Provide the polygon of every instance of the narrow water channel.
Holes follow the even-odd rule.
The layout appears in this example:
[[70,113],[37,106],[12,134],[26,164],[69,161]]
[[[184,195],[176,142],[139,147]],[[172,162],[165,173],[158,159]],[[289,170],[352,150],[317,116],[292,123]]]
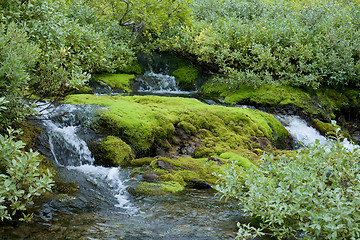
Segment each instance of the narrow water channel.
[[[46,202],[34,209],[34,220],[30,223],[20,223],[15,226],[0,227],[0,239],[149,239],[153,240],[168,239],[181,239],[208,240],[233,239],[237,230],[236,223],[244,219],[236,201],[223,202],[214,190],[205,190],[187,189],[179,193],[169,196],[146,196],[136,197],[130,194],[127,190],[135,180],[130,177],[130,169],[98,166],[94,165],[94,159],[84,139],[93,133],[87,133],[88,126],[95,117],[98,107],[90,106],[77,106],[65,104],[57,108],[51,115],[51,120],[40,121],[43,129],[42,140],[54,160],[57,173],[66,183],[74,183],[79,190],[73,195],[60,195],[50,201]],[[162,94],[191,94],[188,92],[182,92],[177,87],[173,77],[159,74],[146,73],[142,76],[137,78],[137,91],[142,92]],[[297,143],[307,145],[318,139],[325,141],[324,137],[297,116],[278,116]],[[161,86],[154,84],[159,81]]]

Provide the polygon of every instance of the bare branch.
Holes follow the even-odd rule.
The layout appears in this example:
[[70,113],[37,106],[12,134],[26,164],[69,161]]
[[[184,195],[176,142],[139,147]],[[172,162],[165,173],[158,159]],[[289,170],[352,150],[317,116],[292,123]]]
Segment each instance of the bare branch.
[[130,9],[130,3],[128,1],[124,0],[119,0],[122,2],[126,4],[126,8],[125,13],[124,13],[119,21],[119,25],[122,26],[129,26],[128,21],[130,20],[128,20],[124,22],[125,17],[129,14],[128,13],[132,11],[132,9]]

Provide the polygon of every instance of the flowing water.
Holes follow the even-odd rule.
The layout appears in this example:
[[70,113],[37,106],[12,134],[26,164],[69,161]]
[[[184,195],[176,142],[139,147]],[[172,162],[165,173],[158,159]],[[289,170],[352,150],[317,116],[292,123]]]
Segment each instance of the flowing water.
[[48,116],[53,120],[45,120],[41,122],[45,133],[42,140],[48,142],[48,148],[54,159],[56,169],[65,182],[77,184],[78,191],[72,195],[60,195],[34,209],[35,214],[34,221],[29,224],[20,223],[16,226],[8,226],[0,228],[0,239],[63,239],[67,238],[76,239],[227,239],[232,239],[236,230],[236,223],[243,218],[235,202],[224,202],[219,199],[213,190],[205,190],[188,189],[178,194],[160,197],[134,197],[127,192],[127,188],[137,180],[131,179],[129,175],[131,170],[111,167],[94,166],[94,160],[86,143],[82,138],[83,132],[88,125],[90,119],[94,118],[97,107],[63,104]]
[[[53,196],[50,200],[34,208],[34,220],[30,223],[20,223],[15,226],[5,226],[0,228],[0,239],[147,239],[155,240],[160,239],[233,239],[237,230],[236,223],[240,221],[246,221],[242,214],[236,201],[224,202],[211,190],[186,189],[180,193],[169,196],[133,196],[126,190],[138,181],[130,177],[131,169],[96,166],[86,141],[92,133],[87,132],[99,108],[94,106],[77,106],[65,104],[48,113],[51,120],[41,120],[41,125],[44,130],[41,138],[43,146],[54,159],[56,170],[65,183],[74,183],[79,190],[74,194]],[[140,92],[159,93],[189,94],[178,89],[174,77],[150,72],[137,78],[138,83],[136,91]],[[297,146],[307,145],[318,139],[322,142],[326,142],[325,138],[303,120],[296,116],[277,116],[296,141]],[[208,104],[216,104],[212,101],[208,100]]]

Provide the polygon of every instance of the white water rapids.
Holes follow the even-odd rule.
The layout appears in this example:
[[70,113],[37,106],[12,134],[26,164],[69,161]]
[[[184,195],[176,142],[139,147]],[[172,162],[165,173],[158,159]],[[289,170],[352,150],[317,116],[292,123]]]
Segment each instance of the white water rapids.
[[[119,208],[124,209],[127,214],[137,212],[136,208],[132,206],[129,193],[126,191],[127,187],[126,182],[129,178],[128,175],[125,175],[122,169],[117,167],[110,167],[94,166],[95,161],[87,144],[81,137],[79,133],[83,132],[82,124],[86,123],[89,119],[93,117],[95,109],[91,106],[77,106],[68,104],[64,104],[48,115],[54,120],[46,120],[42,121],[48,135],[49,145],[50,149],[55,161],[58,165],[66,168],[70,171],[75,171],[82,174],[86,180],[91,182],[92,185],[99,186],[107,188],[116,202],[115,206]],[[284,125],[290,134],[296,141],[298,146],[307,146],[314,143],[317,138],[324,146],[328,140],[315,129],[308,125],[306,121],[297,116],[276,116]],[[353,146],[349,143],[349,147]],[[61,114],[68,113],[65,115]]]
[[179,88],[175,77],[173,76],[168,75],[159,73],[150,72],[146,72],[142,75],[137,76],[134,82],[134,87],[133,85],[135,91],[141,93],[164,94],[189,94],[196,93],[196,91],[183,91]]
[[[284,125],[286,129],[296,142],[295,145],[297,147],[308,146],[314,143],[317,139],[322,146],[323,144],[325,148],[328,143],[329,139],[320,134],[320,132],[314,128],[308,125],[306,121],[298,116],[288,116],[282,115],[284,116],[276,116],[277,119]],[[342,143],[349,151],[353,151],[357,147],[347,139],[344,139]]]
[[[81,130],[81,126],[89,117],[86,113],[97,110],[88,106],[77,106],[68,104],[64,104],[47,115],[54,120],[43,120],[42,122],[47,132],[49,140],[49,146],[55,161],[59,166],[66,167],[67,169],[77,171],[83,173],[87,180],[91,181],[93,185],[104,185],[108,187],[118,203],[114,206],[127,210],[126,213],[132,213],[137,210],[131,206],[128,194],[126,190],[127,186],[123,183],[127,180],[127,176],[121,176],[121,167],[109,167],[95,166],[94,164],[95,160],[85,141],[78,134]],[[67,115],[61,115],[65,113]]]

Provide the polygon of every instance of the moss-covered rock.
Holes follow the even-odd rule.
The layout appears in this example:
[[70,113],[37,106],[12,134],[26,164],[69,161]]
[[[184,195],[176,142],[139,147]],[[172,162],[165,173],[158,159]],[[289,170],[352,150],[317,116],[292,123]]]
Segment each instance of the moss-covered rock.
[[352,109],[359,109],[360,90],[357,90],[346,88],[333,89],[324,87],[317,89],[303,88],[288,86],[279,86],[265,85],[258,88],[242,85],[235,88],[229,88],[227,85],[217,81],[210,81],[203,85],[200,91],[204,93],[216,95],[223,99],[225,103],[230,105],[245,104],[260,107],[264,107],[269,110],[279,110],[283,109],[290,112],[292,114],[296,114],[306,116],[309,118],[319,118],[323,120],[329,121],[336,118],[336,114],[342,111],[349,111]]
[[96,162],[102,165],[107,166],[120,166],[124,167],[129,166],[131,161],[134,157],[134,156],[129,145],[128,145],[118,137],[111,136],[107,136],[107,137],[99,142],[95,147],[94,155]]
[[127,65],[119,69],[120,74],[121,73],[130,74],[134,74],[138,75],[143,74],[143,70],[141,66],[136,62],[135,61],[134,63]]
[[[141,189],[141,191],[137,191],[137,193],[146,194],[159,194],[158,188],[163,187],[163,184],[169,184],[172,186],[177,186],[176,191],[180,191],[187,187],[203,189],[201,188],[211,188],[220,179],[213,173],[222,173],[224,169],[230,163],[228,156],[232,156],[233,160],[241,158],[242,162],[238,162],[238,168],[248,168],[253,165],[250,160],[243,158],[238,155],[232,155],[232,153],[228,153],[229,155],[223,154],[224,159],[212,158],[195,158],[185,157],[171,158],[161,157],[141,159],[136,159],[132,161],[132,165],[139,167],[139,163],[142,163],[141,167],[134,170],[134,176],[139,179],[145,180],[145,183],[141,183],[134,189]],[[150,189],[145,190],[146,186]],[[212,161],[212,159],[216,159],[217,161]],[[241,166],[242,163],[245,167]]]
[[93,76],[94,79],[103,82],[109,86],[113,89],[114,89],[121,92],[125,92],[129,93],[132,92],[131,88],[130,88],[132,81],[135,77],[133,74],[117,74],[107,73],[103,73],[101,74],[97,74]]
[[93,91],[90,87],[86,86],[82,87],[78,89],[71,92],[71,94],[92,94],[93,92]]
[[193,90],[195,89],[195,81],[198,77],[199,73],[198,70],[192,67],[187,66],[184,66],[180,67],[173,72],[173,74],[176,78],[178,80],[178,84],[180,87],[182,89],[186,91]]
[[[141,156],[155,154],[154,149],[163,144],[166,139],[169,153],[177,155],[178,142],[189,139],[193,139],[193,155],[199,157],[207,157],[214,154],[220,154],[226,152],[234,152],[244,156],[253,155],[252,150],[259,147],[259,142],[267,138],[270,148],[285,143],[288,137],[288,133],[281,123],[272,116],[263,112],[250,109],[238,108],[230,108],[219,106],[211,106],[193,99],[160,97],[156,96],[106,96],[84,95],[73,95],[67,97],[67,102],[77,104],[92,104],[109,106],[108,110],[101,113],[98,122],[99,127],[105,134],[117,136],[132,146],[137,156]],[[176,129],[183,129],[181,132]]]
[[226,153],[222,153],[219,157],[222,159],[229,160],[242,167],[245,169],[248,169],[255,166],[250,160],[240,155],[230,152],[224,152]]
[[21,129],[22,135],[21,133],[18,137],[18,140],[20,140],[26,144],[25,149],[27,151],[34,148],[36,141],[39,135],[40,133],[41,135],[41,129],[35,126],[30,122],[26,122],[26,121],[19,123],[15,124],[15,126],[13,127]]
[[[336,129],[340,127],[338,126],[334,126],[334,125],[330,123],[326,123],[321,121],[318,119],[312,119],[314,127],[324,135],[331,136],[335,137]],[[341,130],[340,133],[343,137],[348,139],[352,139],[349,133],[346,132]]]
[[135,187],[130,190],[130,192],[136,195],[163,195],[169,193],[175,193],[183,190],[184,188],[183,186],[176,182],[161,182],[157,183],[147,182],[141,182]]

